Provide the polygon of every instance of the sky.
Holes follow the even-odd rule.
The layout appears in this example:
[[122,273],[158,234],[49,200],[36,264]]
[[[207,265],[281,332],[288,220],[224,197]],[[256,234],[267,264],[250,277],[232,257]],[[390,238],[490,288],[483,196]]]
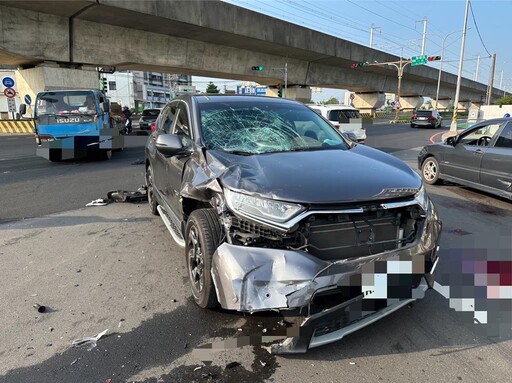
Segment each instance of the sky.
[[[388,1],[374,0],[224,0],[225,2],[242,7],[366,46],[370,46],[370,28],[374,25],[373,48],[400,56],[402,49],[405,58],[421,54],[424,18],[427,17],[427,27],[425,55],[441,55],[442,40],[446,37],[443,70],[457,74],[461,46],[465,7],[465,0],[429,0],[425,1],[409,0]],[[500,87],[501,74],[503,70],[502,88],[512,92],[512,47],[510,29],[512,18],[512,0],[472,0],[469,14],[463,68],[463,77],[474,79],[477,63],[477,55],[481,56],[478,74],[478,81],[488,83],[490,76],[491,60],[490,55],[497,53],[494,87]],[[193,79],[198,89],[204,90],[207,82],[212,81],[220,88],[235,89],[240,82],[227,79],[213,79],[194,76]],[[332,96],[343,99],[343,91],[325,89],[320,93],[313,93],[313,101],[325,100]],[[439,69],[439,62],[429,64]]]

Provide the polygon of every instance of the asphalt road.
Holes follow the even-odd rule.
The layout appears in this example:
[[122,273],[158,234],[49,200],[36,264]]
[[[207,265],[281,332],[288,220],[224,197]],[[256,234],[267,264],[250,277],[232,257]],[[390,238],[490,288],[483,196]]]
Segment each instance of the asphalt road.
[[[503,333],[497,337],[495,325],[475,325],[472,314],[451,309],[456,306],[436,291],[429,291],[425,298],[336,343],[312,350],[305,355],[277,356],[268,354],[261,345],[228,348],[205,354],[203,345],[236,337],[262,335],[264,329],[279,328],[279,318],[272,314],[248,316],[222,311],[202,311],[191,302],[183,259],[183,251],[174,244],[160,219],[151,215],[146,204],[114,204],[104,207],[83,208],[86,203],[116,189],[136,189],[143,181],[143,166],[131,164],[142,158],[142,144],[134,137],[129,149],[114,154],[111,161],[51,163],[33,156],[32,138],[0,137],[0,237],[0,300],[3,304],[0,319],[0,382],[116,382],[186,382],[197,381],[242,382],[337,382],[344,381],[377,382],[506,382],[512,374],[510,324],[505,319]],[[471,297],[473,280],[461,279],[461,259],[511,259],[512,203],[498,198],[451,184],[427,188],[444,222],[437,279],[442,285],[456,286],[467,285],[466,291]],[[412,129],[407,125],[374,125],[368,127],[367,144],[392,153],[414,167],[417,148],[429,142],[430,137],[442,130]],[[94,350],[70,347],[73,339],[96,334],[106,329],[110,330]],[[31,307],[33,303],[47,304],[49,313],[39,314]],[[224,368],[229,362],[239,362],[238,367]]]

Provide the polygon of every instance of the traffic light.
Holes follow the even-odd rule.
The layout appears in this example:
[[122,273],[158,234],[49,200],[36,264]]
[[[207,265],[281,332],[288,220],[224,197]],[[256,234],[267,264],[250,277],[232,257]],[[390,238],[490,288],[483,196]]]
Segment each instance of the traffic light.
[[282,99],[282,88],[281,83],[278,83],[277,86],[277,93],[278,97],[281,97]]
[[429,61],[437,61],[441,60],[441,56],[430,56],[426,59]]
[[100,80],[100,86],[102,91],[107,92],[107,79],[104,77],[103,76]]
[[264,69],[264,67],[262,66],[252,66],[252,70],[255,71],[263,71]]
[[351,64],[351,68],[354,69],[367,66],[368,65],[370,64],[367,62],[361,62],[359,63],[355,63]]

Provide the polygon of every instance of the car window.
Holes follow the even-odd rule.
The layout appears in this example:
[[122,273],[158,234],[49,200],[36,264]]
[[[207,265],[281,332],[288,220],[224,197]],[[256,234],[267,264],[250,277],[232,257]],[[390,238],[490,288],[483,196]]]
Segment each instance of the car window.
[[328,118],[328,120],[332,121],[336,121],[340,123],[349,123],[349,120],[352,119],[360,118],[360,114],[357,110],[341,109],[336,109],[338,110],[333,110],[329,111]]
[[495,146],[496,147],[512,148],[512,123],[508,123],[502,131],[496,141]]
[[170,134],[173,123],[176,113],[176,104],[177,103],[169,105],[163,112],[161,118],[159,127],[161,132],[162,133],[166,134]]
[[182,146],[190,146],[191,138],[191,133],[189,120],[187,110],[187,108],[185,104],[181,102],[177,107],[177,111],[176,122],[174,126],[173,133],[174,134],[179,136],[182,142]]
[[487,146],[501,126],[498,122],[495,124],[491,124],[483,126],[462,135],[458,142],[465,145],[476,146],[476,145],[483,146]]
[[145,109],[147,110],[143,110],[142,115],[145,116],[155,116],[155,117],[159,115],[160,111],[161,110],[155,109]]
[[231,152],[242,152],[250,154],[306,150],[348,149],[348,145],[337,131],[316,113],[302,105],[273,102],[257,102],[239,101],[235,102],[215,102],[200,104],[201,129],[206,148]]
[[418,117],[429,117],[433,115],[433,112],[429,110],[419,110],[415,112]]

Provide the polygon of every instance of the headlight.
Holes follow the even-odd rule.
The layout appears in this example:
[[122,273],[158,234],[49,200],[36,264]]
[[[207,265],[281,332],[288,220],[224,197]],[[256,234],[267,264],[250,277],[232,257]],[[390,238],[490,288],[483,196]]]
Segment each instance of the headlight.
[[230,209],[243,215],[247,215],[262,219],[280,223],[288,221],[304,209],[301,205],[282,202],[255,196],[235,192],[228,189],[224,189],[226,201]]
[[419,190],[415,195],[415,199],[425,212],[425,213],[428,212],[429,204],[429,199],[426,193],[425,187],[423,183]]

